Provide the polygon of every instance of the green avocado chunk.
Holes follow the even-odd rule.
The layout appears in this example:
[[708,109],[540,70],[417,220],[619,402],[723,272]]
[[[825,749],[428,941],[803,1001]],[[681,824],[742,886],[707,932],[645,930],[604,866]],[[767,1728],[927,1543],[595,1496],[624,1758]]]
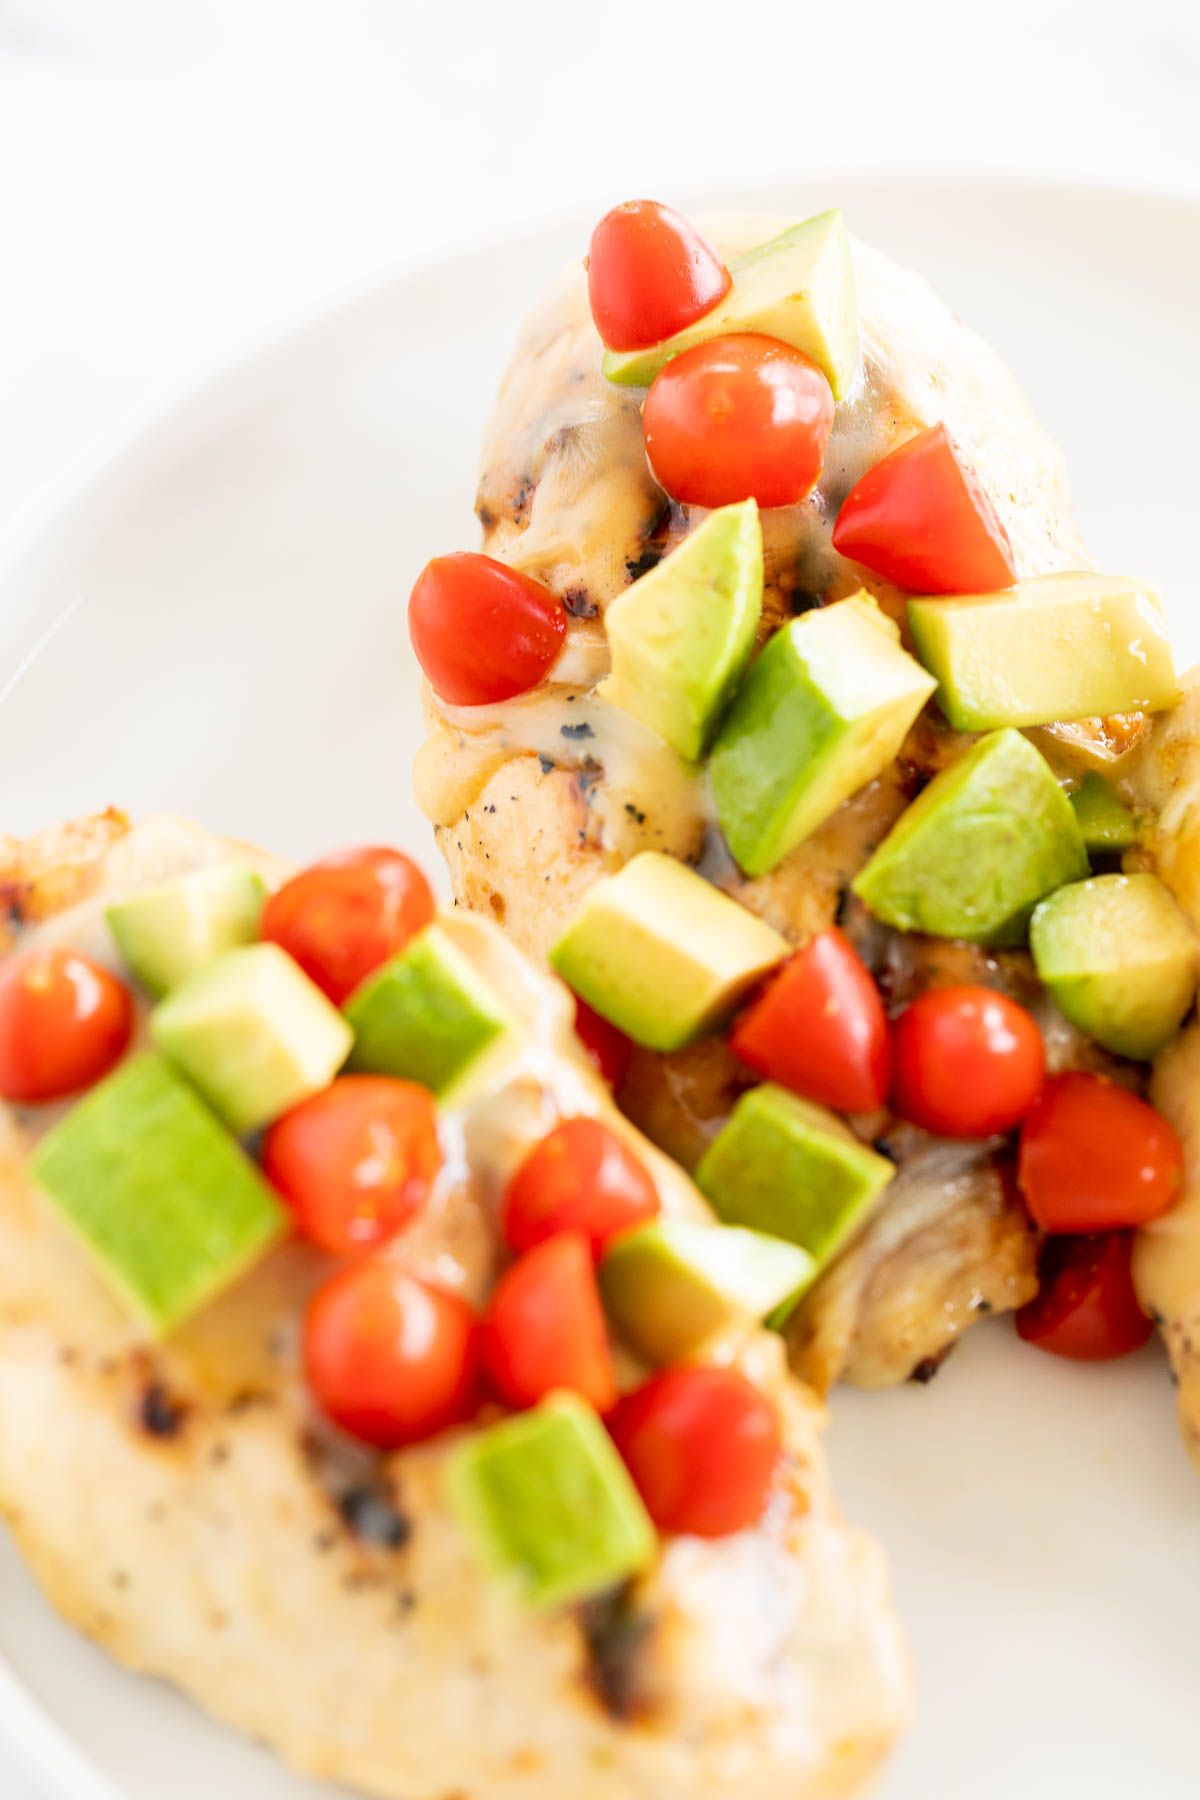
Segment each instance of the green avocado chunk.
[[352,1047],[353,1033],[338,1011],[284,950],[272,943],[261,943],[230,950],[174,989],[150,1014],[150,1032],[156,1046],[189,1078],[215,1111],[239,1137],[257,1130],[331,1082]]
[[662,1051],[678,1049],[719,1025],[753,984],[791,952],[783,936],[676,859],[649,850],[636,856],[617,873],[591,887],[571,923],[550,951],[550,963],[578,996],[640,1044]]
[[128,1060],[77,1103],[35,1148],[31,1165],[35,1180],[86,1247],[109,1283],[158,1335],[170,1332],[242,1276],[287,1229],[287,1213],[270,1186],[185,1080],[158,1056],[145,1052]]
[[845,397],[859,368],[859,344],[853,263],[849,239],[841,212],[835,209],[810,218],[729,261],[733,282],[728,295],[711,311],[673,337],[644,350],[605,353],[601,367],[608,380],[630,386],[647,386],[668,360],[702,341],[732,333],[748,332],[774,337],[799,349],[823,369],[838,400]]
[[1087,851],[1098,854],[1118,854],[1132,847],[1138,838],[1138,822],[1109,782],[1095,770],[1088,772],[1078,787],[1071,792],[1070,799]]
[[657,1534],[636,1489],[599,1417],[578,1398],[564,1393],[551,1396],[539,1406],[467,1437],[452,1452],[446,1468],[446,1493],[451,1507],[486,1568],[513,1581],[526,1603],[541,1608],[563,1606],[599,1593],[645,1570],[657,1555]]
[[700,759],[750,657],[761,613],[763,582],[762,536],[756,503],[750,500],[714,511],[658,565],[609,604],[604,619],[613,672],[598,687],[603,698],[647,724],[689,761]]
[[650,1364],[662,1364],[688,1359],[709,1337],[733,1324],[755,1322],[791,1309],[815,1276],[814,1258],[798,1245],[762,1232],[686,1219],[663,1219],[622,1234],[604,1256],[598,1275],[608,1313],[629,1345]]
[[1038,974],[1067,1018],[1113,1053],[1138,1060],[1149,1060],[1171,1039],[1193,1003],[1200,974],[1200,947],[1188,921],[1164,884],[1151,873],[1102,875],[1061,888],[1037,907],[1030,927],[1030,942]]
[[164,994],[224,952],[258,939],[266,889],[261,877],[249,867],[231,863],[194,870],[162,886],[135,894],[108,907],[105,916],[120,953],[134,977],[156,998]]
[[1022,943],[1033,906],[1053,890],[1088,874],[1088,860],[1073,808],[1044,758],[1017,730],[1002,730],[982,739],[935,777],[902,816],[852,884],[853,891],[877,917],[896,928],[1001,947]]
[[738,865],[750,876],[765,875],[845,801],[893,762],[909,729],[934,688],[934,679],[900,646],[899,631],[863,591],[849,599],[806,613],[777,632],[748,671],[715,743],[710,764],[712,786],[722,829]]
[[770,1083],[752,1089],[738,1100],[729,1119],[707,1149],[697,1169],[695,1180],[722,1220],[782,1238],[805,1249],[819,1267],[826,1263],[859,1227],[895,1174],[894,1164],[862,1144],[834,1113]]
[[346,1003],[344,1013],[356,1035],[349,1065],[352,1070],[384,1074],[425,1084],[442,1100],[452,1100],[492,1066],[493,1055],[513,1045],[516,1029],[498,994],[436,922],[422,930],[404,950],[359,987]]
[[1068,572],[1025,580],[998,594],[915,599],[909,602],[909,621],[918,656],[939,681],[938,703],[954,728],[969,731],[1040,725],[1123,712],[1160,710],[1175,704],[1179,690],[1164,617],[1157,592],[1143,583],[1090,572]]

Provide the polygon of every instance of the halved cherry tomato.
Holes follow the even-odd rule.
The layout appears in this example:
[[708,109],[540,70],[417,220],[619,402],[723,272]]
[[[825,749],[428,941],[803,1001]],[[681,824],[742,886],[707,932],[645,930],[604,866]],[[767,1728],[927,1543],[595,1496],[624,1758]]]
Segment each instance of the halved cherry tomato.
[[382,1251],[345,1266],[319,1289],[309,1304],[304,1323],[302,1360],[314,1399],[329,1418],[349,1434],[380,1448],[391,1449],[427,1438],[470,1415],[477,1402],[477,1324],[471,1307],[459,1296],[404,1271]]
[[619,1090],[627,1075],[632,1053],[632,1041],[615,1026],[595,1012],[585,1001],[575,996],[575,1031],[590,1059],[603,1077],[614,1090]]
[[390,848],[370,847],[338,852],[313,864],[283,884],[267,901],[261,927],[262,937],[281,945],[334,1004],[340,1005],[368,975],[401,951],[434,916],[434,899],[424,875],[409,857]]
[[938,424],[906,441],[870,469],[844,499],[831,537],[836,551],[888,580],[922,593],[988,593],[1009,586],[1016,578],[1008,536],[992,504],[964,461],[944,425]]
[[524,1252],[562,1232],[582,1233],[597,1259],[613,1236],[657,1216],[661,1205],[653,1180],[633,1152],[608,1126],[590,1117],[576,1117],[562,1121],[528,1153],[509,1180],[502,1203],[501,1228],[505,1241],[514,1251]]
[[729,1041],[737,1057],[772,1081],[842,1112],[864,1112],[881,1106],[886,1096],[890,1069],[889,1027],[879,991],[851,944],[836,927],[830,927],[797,953],[737,1021]]
[[586,263],[590,306],[598,332],[607,347],[620,352],[648,347],[672,336],[708,313],[727,294],[733,278],[716,252],[688,221],[668,207],[646,199],[616,205],[601,219],[592,234]]
[[654,1522],[663,1530],[717,1538],[749,1527],[761,1516],[781,1453],[782,1441],[777,1411],[763,1393],[736,1369],[691,1365],[672,1369],[657,1375],[619,1402],[609,1421],[610,1431]]
[[461,552],[434,558],[419,575],[411,593],[408,615],[410,636],[417,659],[438,696],[454,705],[476,705],[503,701],[536,687],[546,676],[562,649],[567,627],[566,613],[558,599],[545,586],[518,570],[481,553]]
[[300,1233],[333,1255],[344,1255],[378,1245],[398,1233],[425,1204],[442,1161],[434,1102],[428,1090],[413,1083],[381,1076],[349,1074],[284,1114],[268,1129],[263,1146],[263,1171],[290,1204]]
[[736,333],[700,344],[670,360],[652,382],[642,411],[645,446],[655,478],[675,501],[712,508],[753,497],[763,508],[788,506],[804,498],[818,479],[834,416],[833,392],[823,372],[799,351],[773,337]]
[[62,947],[43,947],[15,956],[0,969],[0,1096],[10,1101],[34,1103],[59,1099],[93,1085],[117,1063],[129,1045],[135,1012],[130,992],[118,978],[86,956]]
[[1124,1356],[1144,1344],[1152,1331],[1152,1322],[1140,1308],[1131,1276],[1132,1233],[1113,1233],[1049,1239],[1044,1247],[1040,1267],[1040,1292],[1016,1313],[1016,1328],[1021,1338],[1049,1352],[1072,1360],[1097,1361]]
[[555,1389],[570,1389],[585,1398],[600,1412],[607,1412],[617,1399],[614,1369],[590,1248],[582,1234],[568,1232],[535,1247],[507,1269],[496,1285],[480,1333],[484,1369],[498,1395],[516,1409],[531,1406]]
[[927,991],[909,1006],[893,1027],[893,1103],[900,1116],[938,1135],[954,1138],[980,1138],[1012,1130],[1034,1105],[1045,1078],[1045,1052],[1040,1030],[1027,1010],[1005,996],[983,986],[961,986]]
[[1022,1127],[1018,1159],[1018,1182],[1031,1215],[1042,1230],[1051,1233],[1088,1233],[1143,1225],[1167,1212],[1178,1197],[1183,1181],[1183,1153],[1179,1138],[1167,1120],[1151,1106],[1117,1084],[1094,1074],[1071,1072],[1050,1078]]

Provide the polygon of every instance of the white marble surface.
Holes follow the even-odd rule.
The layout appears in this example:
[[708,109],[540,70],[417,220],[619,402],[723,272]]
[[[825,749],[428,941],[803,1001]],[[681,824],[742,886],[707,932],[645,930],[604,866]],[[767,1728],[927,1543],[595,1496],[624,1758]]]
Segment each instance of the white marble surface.
[[[1200,194],[1200,10],[1192,0],[1075,4],[1010,0],[993,14],[958,0],[859,0],[856,6],[789,0],[742,9],[696,0],[687,6],[618,0],[590,9],[566,0],[530,0],[512,10],[466,0],[0,0],[0,537],[101,447],[216,367],[332,298],[454,247],[640,192],[681,200],[778,176],[855,168],[1069,177]],[[0,1794],[7,1800],[41,1799],[0,1750]]]

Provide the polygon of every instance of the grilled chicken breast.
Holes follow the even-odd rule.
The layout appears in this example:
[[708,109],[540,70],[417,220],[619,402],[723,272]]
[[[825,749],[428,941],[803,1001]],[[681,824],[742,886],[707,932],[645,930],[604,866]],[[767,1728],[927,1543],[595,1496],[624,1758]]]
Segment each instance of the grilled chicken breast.
[[[918,720],[893,768],[848,802],[767,876],[748,881],[734,868],[715,829],[705,782],[646,728],[595,698],[593,685],[607,669],[604,606],[689,532],[696,514],[667,500],[648,472],[636,394],[605,382],[581,274],[571,274],[531,317],[503,383],[484,447],[478,506],[486,550],[550,584],[571,614],[568,645],[547,686],[498,707],[449,708],[427,693],[429,737],[418,761],[417,794],[434,825],[460,903],[499,921],[527,951],[545,952],[591,883],[642,849],[665,850],[695,865],[799,945],[847,912],[847,885],[926,779],[964,746],[932,707]],[[822,477],[803,504],[762,514],[765,548],[764,636],[801,610],[866,587],[901,622],[905,596],[834,552],[830,532],[843,497],[872,464],[919,428],[944,420],[973,464],[1007,528],[1021,577],[1089,564],[1071,514],[1063,464],[996,355],[950,313],[925,282],[860,244],[855,250],[863,356],[860,384],[838,409]],[[870,1228],[812,1293],[797,1340],[803,1370],[823,1386],[840,1375],[875,1385],[929,1372],[974,1318],[1019,1305],[1035,1291],[1035,1243],[1025,1214],[984,1153],[948,1155],[910,1132],[896,1144],[903,1170]],[[718,1043],[663,1059],[639,1054],[620,1100],[643,1129],[690,1165],[726,1115],[746,1077]],[[926,986],[964,979],[1033,990],[1030,961],[873,932],[868,959],[897,1002]],[[1037,736],[1059,767],[1114,759],[1135,744],[1144,722],[1137,716],[1048,729]],[[780,222],[755,220],[717,230],[722,247],[733,252],[766,237]],[[1057,1017],[1048,1022],[1060,1067],[1089,1052]]]
[[[386,1458],[367,1454],[331,1433],[312,1412],[297,1370],[298,1314],[323,1269],[315,1252],[289,1243],[167,1343],[152,1344],[131,1321],[25,1173],[30,1140],[55,1110],[0,1108],[0,1510],[50,1599],[65,1616],[133,1668],[174,1681],[222,1719],[270,1743],[294,1766],[392,1800],[687,1800],[853,1794],[899,1730],[907,1705],[907,1669],[879,1552],[837,1516],[819,1446],[820,1405],[784,1371],[778,1339],[754,1332],[727,1351],[778,1398],[786,1424],[786,1463],[762,1525],[725,1540],[672,1539],[649,1576],[581,1607],[531,1614],[483,1574],[441,1499],[445,1439]],[[565,1111],[597,1113],[635,1140],[575,1045],[566,992],[530,967],[489,923],[465,918],[447,925],[528,1026],[530,1049],[480,1102],[445,1121],[467,1152],[395,1254],[476,1297],[493,1272],[495,1187],[515,1159]],[[106,958],[102,903],[195,866],[247,853],[173,819],[133,828],[113,813],[28,842],[0,839],[1,952],[49,936]],[[637,1139],[667,1209],[704,1214],[702,1200],[674,1164]]]
[[[1200,1023],[1194,1018],[1156,1060],[1150,1095],[1181,1136],[1185,1153],[1185,1185],[1182,1199],[1169,1213],[1139,1234],[1134,1260],[1134,1276],[1140,1299],[1159,1325],[1177,1382],[1180,1423],[1189,1452],[1200,1467]],[[1146,807],[1152,823],[1136,859],[1163,878],[1195,926],[1200,930],[1200,670],[1191,671],[1179,708],[1157,721],[1131,772],[1131,798]]]

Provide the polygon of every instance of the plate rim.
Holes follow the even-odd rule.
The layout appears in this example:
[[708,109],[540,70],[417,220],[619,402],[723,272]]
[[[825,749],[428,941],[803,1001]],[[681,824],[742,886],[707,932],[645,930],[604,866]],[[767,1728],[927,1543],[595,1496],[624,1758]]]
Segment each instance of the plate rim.
[[5,1656],[0,1655],[0,1743],[37,1787],[46,1791],[47,1800],[125,1800],[120,1791],[94,1763],[17,1673]]

